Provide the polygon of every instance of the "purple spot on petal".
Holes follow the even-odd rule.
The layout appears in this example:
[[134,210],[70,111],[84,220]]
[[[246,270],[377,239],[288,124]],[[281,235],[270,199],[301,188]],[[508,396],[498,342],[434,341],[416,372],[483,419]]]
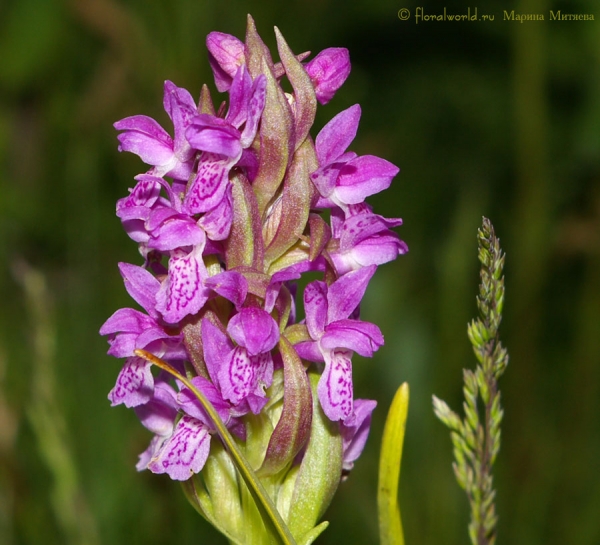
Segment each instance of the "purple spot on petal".
[[342,351],[338,350],[331,353],[328,359],[326,357],[326,368],[319,383],[318,392],[322,407],[326,415],[333,421],[339,420],[343,420],[351,414],[353,405],[353,396],[352,373],[350,355],[350,351]]
[[148,402],[152,396],[154,385],[154,381],[150,369],[150,364],[138,357],[132,357],[127,359],[126,363],[119,375],[116,384],[109,394],[109,399],[113,406],[123,403],[128,407],[134,407]]
[[172,436],[167,440],[148,466],[153,473],[167,473],[173,480],[185,480],[201,470],[207,459],[210,447],[210,436],[207,430],[200,421],[185,414],[178,423]]

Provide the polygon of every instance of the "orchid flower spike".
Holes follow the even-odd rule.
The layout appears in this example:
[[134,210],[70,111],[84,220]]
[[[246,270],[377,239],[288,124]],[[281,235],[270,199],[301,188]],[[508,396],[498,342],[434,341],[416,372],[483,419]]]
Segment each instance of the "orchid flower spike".
[[[386,219],[374,213],[364,199],[388,188],[399,169],[382,158],[347,151],[358,131],[361,109],[356,104],[338,114],[311,138],[317,103],[329,103],[351,72],[348,50],[330,47],[306,62],[306,54],[294,54],[276,28],[278,60],[276,64],[249,17],[245,41],[220,32],[210,32],[206,42],[217,91],[225,93],[229,105],[216,111],[206,85],[197,103],[186,90],[167,80],[164,87],[164,107],[174,126],[172,135],[147,115],[134,115],[117,122],[119,150],[136,154],[149,168],[135,178],[133,190],[117,202],[117,215],[144,259],[138,264],[118,264],[126,289],[141,309],[119,308],[99,330],[108,338],[110,355],[125,360],[109,397],[112,404],[132,408],[153,437],[135,467],[185,482],[189,501],[234,543],[245,543],[244,528],[261,514],[245,507],[238,480],[242,478],[262,498],[260,480],[265,479],[276,503],[264,500],[276,528],[298,541],[310,543],[325,527],[318,522],[339,483],[357,461],[365,445],[376,400],[356,399],[352,375],[354,353],[370,358],[385,342],[379,326],[360,319],[360,303],[377,268],[409,250],[392,229],[402,224],[399,218]],[[307,272],[318,278],[307,284],[297,282]],[[226,512],[218,508],[219,497],[229,506]],[[234,464],[241,472],[225,474]],[[271,525],[260,526],[268,534]]]

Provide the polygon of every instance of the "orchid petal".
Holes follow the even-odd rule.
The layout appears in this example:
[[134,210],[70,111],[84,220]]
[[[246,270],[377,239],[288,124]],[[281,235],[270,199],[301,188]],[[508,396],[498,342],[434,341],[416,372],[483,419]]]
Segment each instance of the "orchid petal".
[[269,351],[275,347],[279,339],[279,330],[276,321],[263,309],[252,307],[242,308],[239,313],[232,317],[229,322],[227,330],[232,339],[239,345],[247,349],[250,356],[254,356],[260,353]]
[[408,252],[408,246],[394,232],[389,234],[373,236],[361,242],[349,250],[345,253],[331,255],[339,274],[344,274],[350,270],[371,265],[380,265],[392,261],[398,256]]
[[326,198],[331,196],[335,189],[341,166],[333,163],[333,165],[328,165],[314,172],[310,176],[312,181],[322,197]]
[[138,357],[129,357],[124,366],[119,374],[115,385],[108,395],[112,407],[123,403],[129,408],[148,403],[152,397],[154,386],[154,380],[151,371],[151,364]]
[[307,342],[301,342],[293,346],[294,347],[299,356],[303,359],[313,362],[324,362],[324,358],[320,347],[318,342],[314,341]]
[[347,249],[353,246],[369,237],[385,231],[389,231],[388,227],[390,223],[384,217],[371,213],[364,213],[351,216],[346,219],[342,224],[339,236],[340,240],[340,248]]
[[374,324],[357,320],[346,319],[335,322],[327,326],[326,331],[319,342],[323,350],[332,350],[336,348],[345,348],[356,352],[362,356],[371,357],[378,348],[384,344],[383,336],[379,328]]
[[343,441],[343,469],[347,471],[352,469],[355,461],[359,458],[364,448],[370,429],[372,413],[378,403],[374,400],[360,399],[354,401],[354,409],[352,414],[344,421],[340,423],[340,430]]
[[218,32],[212,32],[207,35],[206,43],[209,53],[209,61],[215,77],[215,83],[219,92],[223,92],[228,90],[231,84],[233,78],[239,67],[245,63],[245,45],[237,38],[231,35]]
[[158,436],[167,437],[172,434],[177,414],[176,395],[172,387],[161,379],[157,377],[154,384],[153,398],[146,404],[134,407],[135,412],[143,426]]
[[226,363],[219,370],[219,380],[223,397],[231,402],[235,405],[244,400],[254,389],[256,374],[256,370],[250,357],[245,349],[241,347],[237,347],[228,354]]
[[[227,424],[230,418],[230,404],[224,400],[216,386],[212,382],[205,378],[200,376],[195,376],[191,381],[194,386],[203,393],[219,415],[222,421]],[[187,388],[183,388],[177,397],[179,405],[185,413],[199,420],[209,429],[213,429],[214,425],[205,410],[193,392]]]
[[228,186],[229,176],[229,172],[233,164],[232,160],[228,158],[223,159],[221,156],[205,153],[199,165],[197,174],[185,196],[184,205],[191,214],[206,212],[210,210],[219,204],[223,198]]
[[173,143],[172,139],[164,129],[154,120],[148,116],[140,115],[136,115],[124,119],[114,124],[114,126],[117,130],[124,131],[117,136],[120,143],[119,151],[126,151],[131,152],[139,156],[147,165],[159,166],[167,163],[173,158]]
[[162,225],[170,219],[178,217],[179,213],[176,209],[171,206],[163,206],[159,205],[152,210],[146,224],[146,227],[150,233],[154,232],[154,231],[159,229],[161,225]]
[[152,458],[160,449],[165,440],[165,437],[160,435],[155,435],[152,439],[148,447],[144,452],[140,454],[138,458],[138,462],[135,467],[138,471],[142,471],[146,469]]
[[119,265],[119,270],[124,280],[125,287],[130,296],[147,311],[149,315],[157,316],[155,305],[156,295],[160,287],[160,283],[150,272],[143,268],[138,266],[121,262]]
[[205,213],[198,222],[198,225],[204,229],[208,238],[215,241],[225,240],[230,233],[233,215],[232,190],[231,184],[227,183],[224,195],[220,202],[213,208]]
[[205,426],[197,419],[184,415],[178,423],[173,434],[164,444],[148,465],[148,469],[154,473],[167,473],[174,480],[187,480],[194,474],[198,473],[204,466],[210,450],[210,436]]
[[148,248],[155,249],[161,251],[167,251],[188,246],[204,245],[206,237],[204,230],[199,227],[194,219],[184,215],[178,215],[168,219],[152,232],[152,237],[148,244]]
[[170,323],[177,323],[186,316],[195,314],[201,309],[208,298],[208,291],[203,285],[203,279],[208,276],[202,258],[202,247],[197,245],[192,252],[182,257],[172,256],[169,263],[168,277],[162,284],[157,294],[156,307],[166,321]]
[[129,308],[119,309],[109,317],[100,329],[100,335],[108,335],[120,332],[125,332],[139,334],[145,329],[155,325],[155,321],[148,316],[137,310]]
[[193,151],[190,146],[185,137],[185,129],[191,124],[192,120],[197,114],[197,109],[194,100],[189,92],[185,88],[177,87],[173,82],[166,80],[164,86],[164,92],[163,105],[165,110],[173,122],[174,130],[174,150],[177,157],[182,162],[190,160],[193,155]]
[[366,197],[381,192],[389,187],[393,178],[400,171],[397,167],[391,163],[381,158],[369,155],[358,157],[345,164],[341,169],[337,182],[335,192],[336,197],[343,203],[348,204],[355,204],[363,202]]
[[250,411],[254,414],[259,414],[268,401],[268,399],[265,393],[265,389],[271,385],[273,376],[273,360],[270,353],[264,353],[257,356],[253,356],[250,358],[255,371],[254,390],[249,392],[242,402],[246,403]]
[[201,323],[201,337],[203,341],[203,353],[209,375],[213,382],[218,383],[219,371],[226,363],[226,357],[233,349],[233,344],[227,335],[207,318],[204,318]]
[[351,354],[349,351],[337,350],[325,354],[325,369],[319,381],[317,390],[319,399],[324,412],[329,419],[333,421],[343,420],[351,414],[353,405],[353,396]]
[[315,144],[318,159],[321,167],[330,164],[341,156],[355,138],[361,114],[361,110],[360,105],[356,104],[338,114],[326,124],[316,137]]
[[255,80],[253,84],[252,93],[248,106],[246,122],[244,129],[241,136],[241,144],[243,148],[248,148],[252,143],[256,135],[260,118],[265,107],[266,95],[266,80],[265,76],[261,74]]
[[227,122],[238,129],[246,120],[247,116],[248,103],[251,95],[253,85],[252,80],[245,66],[244,64],[237,70],[229,91],[229,109],[226,118]]
[[242,274],[236,271],[224,271],[205,280],[205,286],[209,288],[230,301],[239,309],[243,303],[246,297],[248,289],[248,282]]
[[142,133],[164,145],[172,148],[172,139],[162,126],[153,119],[145,115],[133,115],[125,118],[112,124],[117,131],[133,131]]
[[161,353],[161,357],[166,357],[173,358],[186,359],[186,352],[178,346],[181,340],[181,335],[171,335],[166,332],[164,328],[155,326],[144,330],[137,338],[135,342],[135,348],[147,350],[155,354]]
[[315,87],[315,91],[318,101],[323,105],[328,103],[333,97],[336,91],[340,88],[347,78],[350,72],[351,68],[348,49],[344,48],[327,48],[319,53],[316,57],[306,64],[305,68],[311,79]]
[[109,338],[110,347],[107,354],[117,358],[123,358],[132,356],[136,347],[136,341],[139,335],[136,333],[120,333],[113,338]]
[[347,318],[356,308],[359,304],[366,290],[369,281],[377,269],[375,265],[369,267],[365,267],[358,270],[347,273],[332,284],[329,288],[327,295],[328,306],[327,323],[331,323],[338,320]]
[[141,175],[136,177],[137,183],[128,196],[117,201],[117,216],[121,218],[127,209],[134,208],[140,208],[151,207],[159,197],[161,186],[156,177],[148,175]]
[[[144,218],[136,219],[129,219],[125,217],[121,217],[123,227],[127,235],[135,242],[139,244],[144,244],[148,242],[150,238],[145,227],[145,223]],[[128,211],[133,211],[133,208],[129,208]],[[138,209],[141,207],[137,207]]]
[[192,147],[199,150],[232,158],[238,159],[241,154],[242,148],[240,141],[240,132],[225,120],[206,114],[201,114],[196,117],[194,122],[186,129],[186,137]]
[[315,340],[319,340],[324,331],[327,318],[328,306],[327,287],[325,283],[321,281],[314,281],[307,285],[304,292],[304,303],[306,318],[306,323],[310,336]]

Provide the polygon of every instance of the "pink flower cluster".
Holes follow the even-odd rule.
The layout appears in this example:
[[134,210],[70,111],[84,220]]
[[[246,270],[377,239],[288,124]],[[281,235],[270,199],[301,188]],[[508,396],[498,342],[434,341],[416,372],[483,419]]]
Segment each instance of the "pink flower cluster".
[[[306,63],[307,54],[294,55],[276,30],[280,62],[274,63],[251,20],[245,42],[215,31],[206,38],[217,90],[228,94],[228,105],[216,109],[205,85],[196,104],[189,92],[167,80],[164,89],[164,107],[174,126],[172,136],[153,119],[139,114],[115,123],[121,150],[137,154],[151,169],[135,178],[137,183],[117,205],[117,214],[129,236],[138,244],[144,265],[118,264],[127,291],[144,310],[118,309],[99,330],[110,343],[109,354],[126,361],[109,396],[110,402],[134,408],[143,425],[155,434],[148,449],[141,455],[137,467],[184,481],[204,468],[215,426],[190,391],[162,371],[153,375],[150,364],[133,353],[137,348],[151,352],[187,376],[206,395],[232,433],[244,441],[247,415],[259,415],[273,399],[275,374],[282,374],[284,407],[270,442],[294,440],[292,448],[266,448],[266,457],[285,451],[286,460],[267,461],[277,467],[299,460],[309,438],[313,395],[306,371],[316,368],[321,375],[316,392],[324,414],[337,425],[343,440],[344,469],[350,469],[364,447],[375,402],[353,398],[352,354],[370,357],[385,342],[378,326],[359,319],[359,304],[377,267],[408,251],[406,245],[390,228],[400,225],[401,219],[387,219],[374,213],[364,199],[387,188],[399,169],[384,159],[347,151],[357,132],[361,110],[357,104],[338,114],[312,139],[310,135],[318,102],[327,103],[350,74],[348,50],[328,48]],[[322,275],[297,294],[297,280],[308,271]],[[293,92],[285,93],[280,81],[286,77]],[[304,319],[296,320],[302,302]]]

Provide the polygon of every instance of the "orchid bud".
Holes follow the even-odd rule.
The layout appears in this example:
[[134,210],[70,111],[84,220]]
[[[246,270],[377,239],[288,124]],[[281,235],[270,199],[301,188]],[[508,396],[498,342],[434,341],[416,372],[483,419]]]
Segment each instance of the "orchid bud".
[[348,50],[345,48],[327,48],[319,53],[316,57],[306,64],[305,68],[312,80],[317,98],[320,104],[327,104],[342,85],[350,74],[351,67]]
[[239,67],[245,63],[245,48],[243,42],[231,35],[219,32],[212,32],[207,36],[206,43],[209,54],[209,62],[213,71],[215,79],[215,84],[219,92],[226,92],[230,87],[233,79]]

